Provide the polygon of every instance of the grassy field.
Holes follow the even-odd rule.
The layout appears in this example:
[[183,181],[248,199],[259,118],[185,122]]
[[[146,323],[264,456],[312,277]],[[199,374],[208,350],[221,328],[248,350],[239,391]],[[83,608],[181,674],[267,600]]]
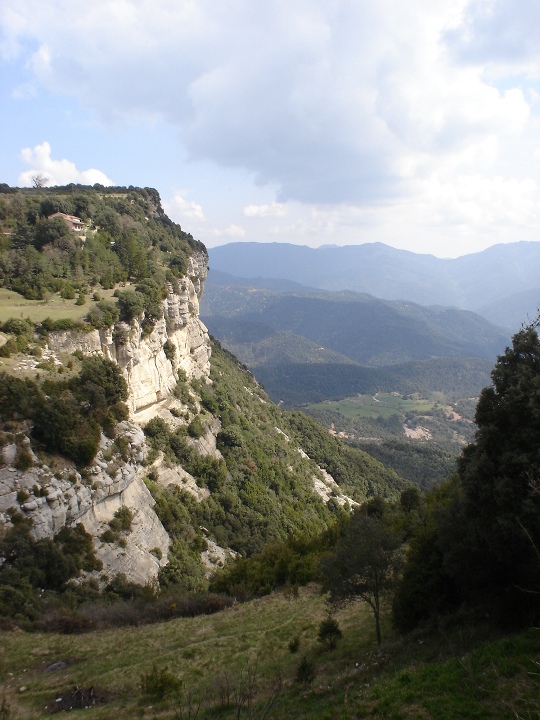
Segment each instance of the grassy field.
[[[540,658],[539,630],[492,641],[472,629],[430,634],[419,633],[405,641],[392,636],[387,626],[385,641],[380,649],[374,644],[373,619],[364,605],[355,605],[336,614],[344,635],[334,650],[323,649],[316,639],[318,627],[326,612],[325,603],[315,587],[301,590],[297,600],[278,594],[233,607],[215,615],[77,636],[0,632],[0,718],[47,718],[45,707],[77,686],[86,689],[93,685],[98,696],[108,701],[85,711],[86,719],[125,718],[253,718],[333,720],[373,717],[401,719],[430,718],[444,720],[471,718],[539,718],[540,690],[537,671]],[[142,695],[142,675],[171,690],[177,678],[183,683],[163,699]],[[304,654],[313,665],[316,674],[311,684],[295,682],[296,671]],[[298,636],[301,642],[297,653],[290,653],[289,642]],[[66,663],[66,667],[47,672],[46,668],[57,662]],[[274,703],[266,715],[264,706],[272,696]]]
[[359,395],[334,402],[328,401],[309,406],[308,409],[324,408],[333,412],[337,412],[353,420],[364,418],[376,418],[380,416],[387,418],[392,415],[405,413],[410,411],[423,412],[431,410],[437,403],[422,399],[404,399],[399,395],[388,393],[379,393],[375,395]]
[[[88,312],[93,303],[90,294],[84,305],[76,305],[76,300],[63,299],[57,294],[50,295],[46,300],[28,300],[19,294],[0,287],[0,322],[4,322],[10,318],[29,318],[34,322],[40,322],[49,317],[55,320],[68,318],[73,320],[82,319]],[[111,299],[113,290],[99,290],[102,299]]]

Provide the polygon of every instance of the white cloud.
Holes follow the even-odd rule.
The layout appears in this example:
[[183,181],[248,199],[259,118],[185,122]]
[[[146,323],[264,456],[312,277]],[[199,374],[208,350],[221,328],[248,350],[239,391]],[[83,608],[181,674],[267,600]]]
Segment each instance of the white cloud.
[[465,67],[454,64],[445,44],[447,28],[460,29],[469,3],[465,0],[381,0],[351,0],[273,1],[255,10],[250,0],[225,0],[217,5],[209,0],[154,3],[150,0],[95,0],[92,4],[62,0],[4,0],[3,25],[5,46],[22,48],[35,81],[55,92],[72,94],[105,119],[159,118],[178,127],[190,158],[248,169],[259,183],[277,183],[280,198],[312,202],[354,202],[368,204],[407,193],[407,183],[400,172],[407,157],[420,164],[425,153],[435,156],[473,145],[486,135],[519,133],[527,121],[528,104],[519,89],[501,92],[484,81],[481,66]]
[[[259,185],[277,188],[276,197],[244,194],[236,205],[244,211],[216,216],[207,197],[197,189],[197,203],[181,192],[166,206],[172,217],[197,229],[205,240],[247,237],[319,243],[380,240],[394,244],[413,242],[428,249],[438,242],[467,250],[466,243],[540,238],[540,169],[536,157],[540,127],[536,81],[540,76],[540,6],[536,0],[467,0],[334,0],[275,0],[255,6],[250,0],[162,0],[94,0],[91,4],[75,0],[2,0],[0,8],[0,59],[21,64],[19,97],[42,91],[76,97],[84,108],[104,123],[163,122],[176,129],[188,159],[243,170]],[[32,159],[41,147],[47,163],[28,162],[45,175],[75,166],[67,161],[52,161],[46,143],[29,152]]]
[[19,175],[18,182],[19,186],[32,186],[34,175],[41,175],[46,178],[48,186],[63,185],[71,183],[79,183],[85,185],[93,185],[97,183],[107,186],[115,184],[102,172],[93,168],[86,170],[80,171],[73,162],[65,159],[55,161],[51,156],[51,145],[46,141],[32,148],[24,148],[21,152],[21,159],[30,168]]
[[205,222],[205,216],[201,205],[193,201],[186,200],[181,193],[176,193],[170,201],[163,203],[164,208],[171,218],[181,223],[186,222]]
[[284,217],[287,213],[287,209],[284,204],[276,203],[275,202],[270,204],[254,205],[247,205],[243,211],[243,215],[247,217]]
[[246,233],[244,228],[236,224],[232,224],[224,229],[215,228],[207,232],[207,238],[219,239],[217,238],[228,239],[236,239],[245,237]]

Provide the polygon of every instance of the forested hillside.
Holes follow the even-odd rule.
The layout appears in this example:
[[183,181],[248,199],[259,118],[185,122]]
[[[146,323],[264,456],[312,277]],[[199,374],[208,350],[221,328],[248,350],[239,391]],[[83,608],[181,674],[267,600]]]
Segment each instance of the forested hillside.
[[[0,631],[4,655],[0,657],[0,715],[6,718],[45,717],[54,711],[86,707],[87,717],[240,718],[419,717],[535,717],[538,713],[538,631],[514,633],[538,625],[538,547],[540,542],[538,472],[540,345],[536,324],[523,329],[499,358],[474,414],[475,399],[454,400],[480,384],[486,361],[433,359],[385,368],[364,368],[318,350],[327,366],[363,372],[367,395],[310,410],[321,420],[276,406],[246,366],[214,340],[210,367],[191,358],[209,336],[195,334],[191,347],[183,334],[188,314],[195,324],[202,274],[182,275],[202,247],[162,215],[154,190],[73,188],[19,193],[3,188],[2,292],[25,291],[28,313],[56,308],[69,315],[39,320],[16,316],[1,323],[0,369],[1,511],[0,546]],[[165,542],[147,550],[159,572],[145,585],[126,576],[145,503],[152,524],[165,532]],[[154,393],[152,403],[128,412],[132,365],[144,363],[157,367],[157,358],[176,381],[169,394]],[[75,521],[50,534],[32,524],[42,507],[46,518],[61,522],[61,501],[81,512],[78,501],[101,520],[95,533]],[[452,427],[448,441],[462,448],[456,468],[444,445],[408,444],[398,437],[404,426],[415,432],[420,421],[438,439]],[[80,232],[47,219],[47,201],[58,201],[65,213],[82,212],[85,194],[95,203]],[[101,558],[120,557],[122,572],[107,574]],[[123,488],[139,486],[139,504],[130,504]],[[185,314],[172,312],[180,303],[175,289],[184,294]],[[81,351],[90,335],[96,340],[88,356]],[[95,223],[101,211],[111,231]],[[430,389],[431,399],[421,398],[418,388]],[[395,382],[411,392],[395,393]]]
[[[0,601],[3,614],[26,623],[40,623],[51,604],[71,603],[73,609],[100,598],[117,599],[141,592],[131,580],[100,574],[101,556],[135,551],[129,540],[141,511],[122,500],[125,485],[141,477],[155,504],[156,522],[162,524],[170,546],[148,548],[160,568],[156,588],[177,593],[202,592],[208,589],[210,556],[224,560],[237,554],[247,557],[291,536],[314,538],[349,512],[350,506],[375,496],[396,500],[408,482],[362,451],[349,449],[305,416],[292,421],[275,406],[248,370],[217,343],[213,343],[210,375],[191,358],[198,345],[189,347],[186,316],[177,313],[179,297],[197,324],[197,301],[183,286],[188,282],[201,283],[205,275],[185,277],[193,252],[204,255],[204,248],[165,216],[155,190],[74,187],[17,191],[3,186],[0,201],[3,243],[0,259],[1,300],[14,306],[13,294],[17,291],[28,317],[7,319],[1,326],[0,417],[5,474],[12,474],[9,486],[2,487],[4,528],[0,574]],[[59,498],[81,515],[90,503],[106,500],[113,492],[120,509],[91,536],[84,527],[62,527],[67,510],[50,516]],[[162,385],[153,397],[154,409],[130,405],[143,415],[127,411],[134,383],[154,383],[152,372],[159,363],[175,382],[168,397]],[[133,440],[139,431],[132,419],[142,422],[145,439]],[[133,368],[146,363],[152,370],[135,376]],[[31,521],[34,516],[44,525],[37,535]],[[32,313],[56,313],[35,322]],[[179,362],[197,371],[189,376]],[[194,334],[197,344],[210,341]],[[89,346],[91,357],[81,350]]]
[[[166,282],[174,283],[186,272],[187,260],[194,250],[203,251],[204,247],[164,215],[158,192],[152,189],[70,185],[66,187],[29,189],[22,190],[2,185],[0,191],[0,281],[2,287],[11,289],[29,299],[43,300],[47,294],[58,293],[69,299],[98,285],[103,289],[110,289],[129,280],[140,282],[150,280],[157,285],[153,293],[151,287],[136,297],[139,304],[151,303],[153,294],[159,296]],[[58,212],[82,219],[82,226],[74,232]]]

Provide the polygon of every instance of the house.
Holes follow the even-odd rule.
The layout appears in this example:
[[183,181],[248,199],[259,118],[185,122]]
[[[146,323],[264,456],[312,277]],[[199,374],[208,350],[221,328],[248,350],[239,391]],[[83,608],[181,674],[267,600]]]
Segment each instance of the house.
[[47,217],[47,219],[51,219],[59,217],[63,219],[71,230],[78,233],[82,233],[86,228],[85,224],[80,218],[60,212],[57,212]]

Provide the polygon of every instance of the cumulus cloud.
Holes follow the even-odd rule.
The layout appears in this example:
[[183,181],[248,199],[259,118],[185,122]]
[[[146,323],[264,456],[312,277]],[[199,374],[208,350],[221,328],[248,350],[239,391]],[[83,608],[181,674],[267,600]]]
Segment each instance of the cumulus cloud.
[[535,78],[539,76],[538,60],[540,56],[540,47],[538,43],[540,28],[540,6],[536,0],[520,0],[518,5],[512,0],[473,0],[467,6],[458,26],[447,33],[446,39],[454,51],[464,60],[471,62],[489,62],[508,67],[519,65],[521,71],[530,72]]
[[21,159],[30,168],[19,175],[18,182],[19,186],[31,186],[35,177],[40,176],[45,179],[49,186],[77,183],[87,185],[101,184],[105,186],[115,184],[102,172],[93,168],[86,170],[80,171],[73,162],[65,159],[55,161],[51,156],[51,145],[46,141],[32,148],[24,148],[21,152]]
[[269,204],[255,205],[247,205],[243,211],[244,216],[249,217],[283,217],[288,213],[285,204],[274,203]]
[[[157,118],[176,126],[190,158],[249,170],[259,184],[277,184],[279,201],[293,199],[308,203],[354,202],[368,205],[407,194],[409,174],[423,168],[427,154],[432,158],[476,144],[480,137],[519,133],[527,121],[528,103],[518,88],[503,92],[486,82],[481,66],[462,66],[448,51],[456,36],[476,38],[481,29],[479,10],[486,2],[459,0],[381,0],[348,0],[276,1],[254,7],[249,0],[227,0],[217,4],[209,0],[168,2],[158,5],[150,0],[95,0],[90,5],[66,0],[4,0],[1,18],[4,54],[24,57],[35,82],[57,93],[70,93],[106,121]],[[490,1],[496,10],[510,7],[510,0]]]
[[[534,85],[540,75],[540,4],[531,0],[437,0],[334,0],[275,0],[255,6],[250,0],[197,1],[99,0],[89,3],[61,0],[2,0],[0,7],[0,58],[25,68],[18,96],[40,91],[72,96],[104,124],[140,122],[165,123],[176,130],[187,159],[243,170],[259,185],[277,189],[276,194],[239,197],[237,214],[210,217],[210,200],[204,199],[204,209],[182,191],[166,206],[172,217],[199,231],[204,240],[252,237],[323,242],[398,241],[398,237],[422,238],[427,248],[435,231],[465,245],[474,234],[499,242],[518,224],[510,239],[531,239],[540,232],[540,192],[538,90]],[[31,168],[53,177],[49,153],[49,164],[30,161]]]
[[219,238],[228,240],[231,239],[239,239],[245,237],[246,233],[244,228],[236,224],[232,224],[224,229],[215,228],[211,230],[207,233],[207,237],[214,239],[220,239]]
[[201,205],[193,201],[185,199],[182,194],[176,193],[171,200],[163,203],[165,211],[174,219],[181,223],[186,221],[193,222],[205,222],[205,216]]

